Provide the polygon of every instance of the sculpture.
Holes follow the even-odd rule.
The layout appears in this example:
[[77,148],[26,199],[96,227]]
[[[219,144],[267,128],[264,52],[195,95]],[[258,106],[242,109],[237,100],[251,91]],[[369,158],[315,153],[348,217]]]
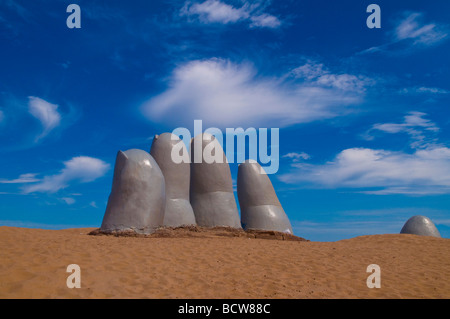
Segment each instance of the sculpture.
[[439,232],[434,224],[429,218],[424,216],[417,215],[410,218],[404,225],[400,232],[402,234],[412,234],[424,236],[431,236],[441,238],[441,236]]
[[[241,228],[239,216],[233,190],[230,168],[227,161],[226,157],[220,144],[214,136],[206,133],[198,135],[191,140],[191,169],[190,192],[190,199],[197,223],[200,226],[210,227],[221,226],[227,226],[235,228]],[[205,154],[213,154],[214,158],[221,160],[219,161],[211,162]],[[200,163],[196,157],[196,154],[202,155]]]
[[189,199],[190,169],[190,162],[184,162],[176,163],[172,158],[172,151],[176,151],[175,146],[187,155],[188,152],[186,147],[179,137],[171,133],[164,133],[154,137],[150,152],[153,157],[159,166],[164,176],[165,182],[165,190],[166,198],[164,218],[164,226],[175,227],[186,225],[196,225],[194,213],[191,205]]
[[239,165],[238,171],[237,184],[238,197],[241,211],[241,215],[242,227],[246,230],[250,229],[263,230],[269,230],[283,232],[292,234],[293,232],[291,224],[280,203],[269,177],[264,172],[262,167],[255,161],[248,160]]
[[112,188],[103,220],[100,230],[105,232],[120,231],[125,231],[130,230],[139,233],[151,233],[157,228],[163,225],[165,200],[165,183],[163,175],[158,165],[151,155],[143,150],[133,149],[124,152],[119,151],[116,158]]

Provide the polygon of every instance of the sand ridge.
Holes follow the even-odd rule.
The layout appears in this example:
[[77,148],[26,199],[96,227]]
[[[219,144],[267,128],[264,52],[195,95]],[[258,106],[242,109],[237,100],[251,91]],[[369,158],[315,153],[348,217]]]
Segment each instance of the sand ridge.
[[[157,237],[149,238],[135,237],[93,236],[88,234],[95,228],[54,230],[0,227],[0,298],[446,298],[450,298],[450,240],[437,238],[402,234],[365,236],[336,242],[319,242],[259,239],[259,238],[212,236],[200,237]],[[67,274],[66,269],[69,264],[78,264],[81,269],[81,289],[69,289],[66,285]],[[381,289],[367,289],[366,280],[369,275],[366,271],[368,264],[378,264],[381,268]]]

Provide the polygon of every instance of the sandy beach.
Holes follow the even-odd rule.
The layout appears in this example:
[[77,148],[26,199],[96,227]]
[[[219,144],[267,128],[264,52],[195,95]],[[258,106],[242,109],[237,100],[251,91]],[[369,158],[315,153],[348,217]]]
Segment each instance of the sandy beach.
[[[152,238],[101,236],[88,235],[93,229],[48,230],[6,227],[0,227],[0,298],[450,298],[450,239],[395,234],[366,236],[335,242],[319,242],[209,235],[205,233],[191,237],[170,235]],[[69,264],[79,264],[81,271],[81,289],[68,289],[65,283],[69,275],[66,271]],[[368,289],[366,282],[369,275],[366,271],[369,264],[378,264],[381,269],[381,288]]]

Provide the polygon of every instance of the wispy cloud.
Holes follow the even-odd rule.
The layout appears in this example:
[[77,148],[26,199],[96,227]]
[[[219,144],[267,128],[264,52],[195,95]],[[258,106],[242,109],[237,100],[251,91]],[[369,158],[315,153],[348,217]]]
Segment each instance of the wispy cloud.
[[373,129],[380,130],[389,133],[396,133],[405,131],[409,132],[411,128],[418,128],[416,127],[422,128],[426,130],[435,132],[439,130],[439,127],[435,123],[428,119],[423,118],[428,114],[422,112],[412,111],[407,114],[404,118],[404,123],[396,123],[374,124]]
[[281,25],[281,21],[277,17],[261,11],[261,3],[257,2],[252,4],[245,2],[241,7],[237,8],[224,2],[217,0],[208,0],[201,3],[197,2],[193,3],[190,1],[185,2],[184,6],[180,11],[180,15],[196,19],[203,23],[216,23],[225,24],[241,22],[247,22],[250,27],[261,28],[277,28]]
[[26,30],[30,23],[33,23],[34,21],[35,12],[31,9],[29,3],[25,6],[21,4],[20,5],[21,1],[13,0],[2,0],[0,3],[0,23],[2,27],[0,30],[0,33],[3,39],[12,40],[16,43],[20,43],[21,42],[18,36]]
[[60,135],[59,134],[72,125],[80,118],[82,108],[69,101],[65,101],[58,105],[39,97],[33,96],[18,97],[8,92],[0,92],[0,108],[4,115],[4,120],[0,124],[3,132],[14,138],[8,138],[3,140],[2,151],[15,151],[38,147],[42,142],[51,140],[53,142],[57,140]]
[[[339,85],[332,81],[317,81],[317,79],[293,78],[291,72],[289,76],[277,77],[266,77],[259,75],[254,66],[248,63],[237,64],[227,60],[214,58],[207,60],[197,60],[181,65],[174,70],[167,90],[144,103],[142,107],[143,113],[150,119],[154,121],[166,121],[172,124],[181,124],[176,119],[182,120],[184,124],[191,123],[193,119],[202,119],[210,125],[216,125],[220,127],[253,126],[262,127],[260,125],[283,126],[339,116],[349,111],[348,107],[363,101],[363,83]],[[337,78],[336,82],[345,82]],[[327,76],[334,76],[330,71]]]
[[435,139],[426,138],[428,134],[438,132],[440,129],[435,123],[424,117],[428,114],[422,112],[412,111],[405,116],[403,123],[379,123],[372,126],[363,136],[366,140],[372,140],[374,137],[373,133],[377,131],[390,134],[405,133],[409,135],[412,141],[410,145],[413,148],[424,148],[435,142]]
[[36,142],[37,141],[48,135],[51,131],[59,125],[61,120],[61,116],[57,110],[59,106],[46,101],[40,98],[36,97],[30,96],[28,105],[29,113],[39,120],[41,123],[43,128],[43,132],[36,138]]
[[86,183],[91,182],[103,176],[109,169],[110,165],[99,159],[85,156],[79,156],[64,162],[64,167],[58,174],[45,176],[38,182],[31,185],[24,186],[22,190],[26,194],[35,192],[54,193],[61,189],[68,187],[70,183],[77,181],[81,183]]
[[18,177],[19,178],[8,180],[4,179],[0,179],[0,183],[5,184],[17,184],[28,183],[32,183],[40,181],[40,179],[36,178],[36,176],[38,174],[28,173],[27,174],[23,174]]
[[244,6],[240,8],[235,8],[230,5],[217,0],[208,0],[202,3],[194,3],[187,1],[183,7],[180,12],[181,15],[192,16],[197,16],[201,22],[208,23],[224,23],[224,24],[237,22],[242,19],[248,19],[249,17],[247,6]]
[[60,199],[62,200],[68,205],[72,205],[77,201],[73,198],[69,197],[64,197]]
[[423,13],[410,13],[405,19],[400,22],[400,24],[396,27],[394,35],[396,40],[400,41],[405,40],[411,40],[413,45],[421,45],[430,46],[438,43],[445,39],[448,35],[446,30],[444,30],[442,26],[437,25],[436,23],[432,23],[426,24],[422,22],[423,18]]
[[261,13],[263,14],[251,16],[250,19],[251,22],[250,27],[262,27],[273,28],[277,28],[281,26],[281,21],[276,17],[272,15],[265,13]]
[[437,45],[448,39],[449,29],[447,25],[443,25],[434,22],[430,23],[424,23],[424,14],[416,12],[405,12],[403,18],[398,21],[394,29],[390,34],[390,41],[382,45],[370,48],[359,53],[360,54],[374,53],[378,52],[387,53],[410,53],[412,48],[425,48]]
[[13,12],[25,20],[29,17],[30,13],[28,10],[16,1],[14,0],[5,0],[1,2],[5,7]]
[[282,156],[282,158],[288,158],[292,160],[294,162],[298,162],[302,160],[306,160],[310,159],[310,155],[304,152],[299,153],[295,152],[291,152]]
[[449,94],[450,92],[450,91],[445,89],[433,87],[413,87],[409,88],[404,88],[398,92],[401,94],[427,94],[438,95]]
[[305,80],[317,85],[335,88],[346,91],[363,92],[369,87],[375,84],[374,80],[366,76],[331,72],[324,64],[309,59],[305,64],[291,71],[291,75],[297,78]]

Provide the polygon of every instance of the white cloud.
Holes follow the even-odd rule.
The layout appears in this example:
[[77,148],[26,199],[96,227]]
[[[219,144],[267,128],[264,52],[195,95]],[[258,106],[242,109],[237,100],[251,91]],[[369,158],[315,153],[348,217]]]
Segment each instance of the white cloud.
[[427,94],[425,93],[432,94],[436,94],[434,95],[441,94],[449,94],[450,92],[449,90],[441,89],[442,88],[428,87],[413,87],[411,88],[405,88],[401,90],[400,91],[401,94]]
[[390,41],[382,45],[370,48],[358,53],[359,54],[374,53],[378,52],[387,53],[395,53],[406,54],[411,52],[413,48],[424,48],[437,45],[448,39],[448,26],[435,23],[423,23],[424,17],[423,13],[413,12],[407,12],[401,20],[399,20],[390,37]]
[[418,128],[416,127],[422,128],[426,130],[437,132],[439,129],[434,122],[424,118],[427,114],[422,112],[413,111],[408,113],[404,118],[404,123],[395,123],[375,124],[372,129],[380,130],[389,133],[408,132],[410,128]]
[[270,124],[271,127],[283,126],[339,116],[349,111],[348,107],[361,102],[363,94],[353,86],[340,87],[321,84],[316,81],[310,81],[303,79],[265,77],[258,75],[253,66],[247,63],[236,64],[226,60],[214,59],[192,61],[176,68],[172,74],[171,81],[167,90],[149,100],[142,105],[142,112],[153,121],[166,121],[173,124],[176,120],[183,121],[175,124],[191,123],[195,119],[201,119],[211,125],[222,127],[254,126],[259,127]]
[[62,197],[64,198],[60,198],[68,205],[72,205],[77,201],[73,198],[69,197]]
[[188,0],[180,11],[180,15],[185,16],[198,18],[199,21],[203,23],[223,23],[221,24],[236,23],[242,21],[246,21],[250,22],[249,27],[258,27],[277,28],[281,25],[281,21],[275,16],[265,13],[261,13],[259,8],[260,4],[256,3],[252,5],[247,2],[244,2],[243,7],[237,8],[218,0],[208,0],[201,3],[193,3]]
[[242,7],[237,9],[232,6],[217,0],[208,0],[202,3],[196,3],[186,2],[184,6],[181,11],[182,15],[192,16],[193,15],[197,15],[202,22],[207,23],[214,23],[214,22],[226,24],[232,22],[236,22],[242,19],[247,19],[249,16],[249,14],[246,7]]
[[304,152],[299,153],[293,152],[289,153],[288,153],[282,156],[282,158],[287,158],[292,159],[293,162],[298,162],[303,159],[303,160],[307,160],[310,159],[310,155]]
[[326,67],[322,63],[318,63],[314,61],[310,60],[306,60],[308,61],[303,65],[299,67],[298,67],[291,71],[292,75],[297,78],[302,78],[308,80],[315,80],[319,78],[325,74],[328,74],[329,72]]
[[412,194],[417,195],[450,193],[450,148],[436,145],[423,149],[417,150],[412,154],[383,150],[377,150],[365,148],[352,148],[344,150],[337,155],[335,159],[322,165],[304,164],[295,168],[290,172],[279,177],[280,180],[286,183],[309,183],[319,187],[332,188],[380,188],[382,189],[363,191],[366,193],[383,195],[388,194]]
[[276,17],[275,16],[264,13],[260,15],[253,16],[250,18],[251,22],[250,27],[260,27],[277,28],[281,26],[281,21]]
[[368,86],[372,85],[374,83],[369,78],[362,76],[358,76],[347,74],[324,74],[317,79],[317,83],[323,85],[329,86],[348,91],[363,91]]
[[291,71],[291,73],[294,77],[303,79],[322,86],[331,87],[346,91],[364,92],[366,88],[375,84],[375,81],[365,76],[359,75],[358,76],[344,73],[339,74],[333,73],[322,64],[311,60],[308,60],[305,64]]
[[61,119],[61,115],[57,111],[59,105],[52,104],[40,98],[36,97],[30,96],[28,105],[30,114],[32,115],[40,121],[43,127],[43,131],[40,136],[36,139],[38,140],[44,137],[52,130],[60,124]]
[[23,193],[43,192],[54,193],[61,189],[68,187],[70,182],[77,181],[84,183],[91,182],[103,176],[108,170],[110,165],[99,159],[85,156],[79,156],[64,162],[64,167],[58,174],[46,176],[41,180],[39,182],[32,185],[28,185],[23,188]]
[[29,174],[24,174],[20,175],[17,179],[8,180],[2,179],[1,178],[0,183],[7,184],[15,184],[28,183],[32,183],[40,181],[40,179],[36,178],[36,175],[38,174],[27,173]]
[[433,122],[429,120],[424,118],[427,114],[422,112],[412,111],[407,114],[404,118],[404,121],[401,123],[380,123],[373,125],[371,129],[366,132],[364,136],[367,140],[373,139],[372,133],[375,131],[380,131],[384,133],[394,134],[397,133],[406,133],[410,136],[412,140],[411,145],[412,148],[422,148],[426,147],[435,141],[434,139],[428,139],[426,134],[434,133],[439,131],[439,127]]
[[423,14],[419,13],[411,13],[403,20],[400,23],[395,30],[395,38],[400,41],[403,40],[413,40],[413,44],[417,44],[424,45],[428,46],[433,45],[441,41],[447,37],[447,32],[441,27],[434,23],[426,24],[422,23]]
[[437,143],[435,139],[431,139],[427,136],[438,132],[439,128],[435,123],[426,118],[427,113],[412,111],[405,115],[401,123],[379,123],[374,125],[366,133],[366,139],[370,140],[374,138],[373,133],[380,132],[387,134],[407,133],[411,138],[411,148],[415,150],[412,154],[401,152],[363,148],[352,148],[341,151],[334,160],[323,164],[315,164],[298,163],[295,156],[285,156],[293,159],[290,172],[279,177],[281,181],[288,183],[304,183],[311,184],[316,187],[335,188],[349,188],[362,189],[361,193],[382,195],[395,194],[422,195],[450,193],[450,148]]

